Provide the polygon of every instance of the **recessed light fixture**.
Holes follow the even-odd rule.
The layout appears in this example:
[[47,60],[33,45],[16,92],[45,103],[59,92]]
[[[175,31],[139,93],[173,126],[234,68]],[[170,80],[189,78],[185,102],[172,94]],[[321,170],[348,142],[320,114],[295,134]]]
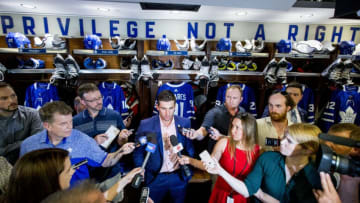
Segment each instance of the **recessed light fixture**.
[[249,13],[246,11],[240,11],[235,13],[237,14],[235,15],[240,16],[245,16]]
[[174,10],[169,12],[172,14],[180,14],[181,12],[177,10]]
[[310,18],[314,16],[314,15],[315,14],[312,13],[308,14],[300,15],[300,18]]
[[111,11],[110,10],[109,8],[97,8],[98,11],[107,12]]
[[21,4],[19,5],[25,8],[34,9],[37,7],[35,5],[25,4]]

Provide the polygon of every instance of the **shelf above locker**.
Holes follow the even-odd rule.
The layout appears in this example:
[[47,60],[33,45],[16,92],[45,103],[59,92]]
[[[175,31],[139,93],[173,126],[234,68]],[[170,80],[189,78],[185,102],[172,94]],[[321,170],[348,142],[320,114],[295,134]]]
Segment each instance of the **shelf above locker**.
[[252,71],[218,71],[219,76],[225,75],[229,76],[234,75],[249,76],[263,76],[263,73],[262,72]]
[[8,68],[7,73],[12,74],[50,74],[54,72],[54,69],[9,69]]
[[321,75],[321,73],[312,73],[296,72],[289,72],[288,71],[287,76],[298,77],[320,77]]
[[292,58],[297,59],[295,58],[300,59],[330,59],[330,55],[326,54],[310,54],[294,53],[277,53],[276,52],[275,57],[281,58],[280,57]]
[[30,48],[0,48],[0,53],[7,53],[24,54],[55,54],[60,53],[58,54],[63,54],[67,53],[67,50],[65,49],[58,49],[60,50],[52,49],[48,49]]
[[84,55],[128,55],[132,56],[133,55],[137,55],[137,51],[135,50],[126,50],[108,49],[99,49],[95,50],[83,49],[74,49],[73,52],[73,54]]
[[152,50],[148,50],[146,53],[146,55],[151,56],[205,56],[205,52],[203,51],[162,51]]
[[238,57],[244,57],[261,58],[267,58],[269,57],[269,53],[259,53],[243,52],[234,52],[218,51],[211,51],[211,56],[221,56]]
[[82,69],[81,71],[80,69],[80,74],[130,74],[131,70],[127,69],[126,70],[120,69],[92,69],[94,70],[88,69]]
[[338,55],[337,58],[347,59],[356,60],[360,60],[360,55]]
[[[92,69],[94,70],[88,69],[81,69],[79,73],[82,74],[130,74],[130,71],[132,70],[112,69]],[[8,69],[8,73],[11,74],[51,74],[53,73],[55,69]]]

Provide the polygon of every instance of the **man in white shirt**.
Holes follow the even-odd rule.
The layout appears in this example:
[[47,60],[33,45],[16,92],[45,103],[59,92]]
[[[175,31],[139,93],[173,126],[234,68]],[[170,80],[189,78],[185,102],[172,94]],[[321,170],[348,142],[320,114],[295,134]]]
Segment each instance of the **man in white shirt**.
[[268,104],[269,110],[269,117],[265,117],[257,120],[258,138],[257,140],[262,149],[266,151],[277,150],[277,147],[266,146],[265,141],[266,138],[272,138],[281,139],[284,135],[286,129],[289,125],[293,124],[291,120],[287,118],[287,113],[294,105],[294,103],[287,92],[275,90],[270,96]]

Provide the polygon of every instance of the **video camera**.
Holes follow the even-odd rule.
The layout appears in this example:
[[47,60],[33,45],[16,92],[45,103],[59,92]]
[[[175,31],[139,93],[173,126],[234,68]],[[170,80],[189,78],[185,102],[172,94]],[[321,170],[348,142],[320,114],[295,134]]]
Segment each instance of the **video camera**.
[[[344,174],[356,177],[360,176],[360,160],[350,157],[339,155],[332,151],[331,148],[326,145],[321,144],[316,156],[316,166],[318,167],[318,171],[331,172],[337,172],[341,174]],[[340,137],[322,133],[318,135],[320,139],[332,142],[340,145],[358,148],[360,148],[360,142],[347,138]]]

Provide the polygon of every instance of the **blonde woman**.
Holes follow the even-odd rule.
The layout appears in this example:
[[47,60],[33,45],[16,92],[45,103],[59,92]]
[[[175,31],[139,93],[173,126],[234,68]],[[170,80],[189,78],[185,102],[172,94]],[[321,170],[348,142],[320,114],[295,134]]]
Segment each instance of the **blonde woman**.
[[315,155],[318,149],[319,145],[318,135],[321,131],[317,126],[308,124],[295,124],[288,127],[287,131],[281,141],[280,152],[265,152],[260,156],[251,172],[244,181],[235,178],[218,164],[213,167],[205,164],[205,168],[209,173],[218,174],[236,191],[246,197],[253,195],[260,189],[265,193],[271,196],[281,202],[316,202],[312,189],[321,189],[320,177],[310,158]]

